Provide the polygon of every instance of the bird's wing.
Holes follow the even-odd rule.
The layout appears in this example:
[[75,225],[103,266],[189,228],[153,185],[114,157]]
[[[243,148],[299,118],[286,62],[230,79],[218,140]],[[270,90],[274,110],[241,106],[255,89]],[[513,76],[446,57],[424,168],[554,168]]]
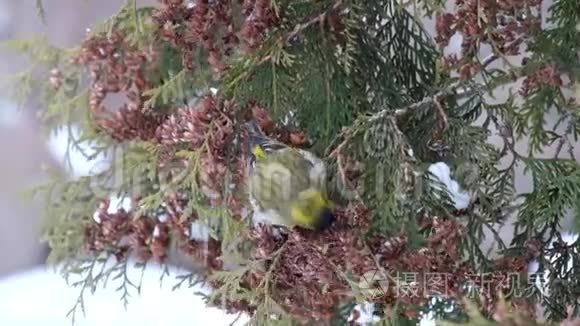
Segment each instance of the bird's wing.
[[324,188],[326,180],[326,166],[323,160],[322,160],[310,152],[304,150],[300,150],[301,154],[307,162],[308,166],[309,176],[311,184],[318,188]]
[[279,210],[275,209],[265,209],[257,202],[253,196],[250,196],[250,205],[251,203],[253,213],[251,217],[251,221],[253,225],[260,223],[267,224],[280,225],[288,227],[292,227],[291,220],[289,219],[285,219]]
[[274,152],[257,162],[250,175],[249,186],[250,192],[261,206],[265,209],[278,209],[282,210],[290,202],[296,199],[299,193],[311,186],[309,171],[309,163],[304,159],[300,153],[291,148],[287,148]]

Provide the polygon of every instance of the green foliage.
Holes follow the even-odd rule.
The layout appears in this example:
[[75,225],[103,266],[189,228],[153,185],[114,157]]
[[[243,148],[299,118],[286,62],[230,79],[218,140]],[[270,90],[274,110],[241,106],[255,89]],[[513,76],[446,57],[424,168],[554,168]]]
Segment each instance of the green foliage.
[[203,63],[208,59],[199,50],[196,59],[197,67],[194,73],[185,69],[182,65],[181,54],[167,44],[163,44],[160,53],[160,58],[158,66],[150,72],[149,80],[156,82],[156,86],[146,91],[144,95],[149,97],[145,104],[145,107],[153,108],[157,111],[166,111],[173,105],[185,105],[205,93],[211,88],[217,86],[210,69]]
[[568,160],[544,160],[537,159],[526,161],[526,170],[532,175],[534,182],[534,191],[522,195],[524,200],[520,207],[516,224],[516,237],[513,242],[518,245],[524,245],[526,238],[537,237],[541,242],[542,247],[548,248],[546,257],[540,257],[537,273],[548,273],[545,282],[545,286],[551,289],[549,294],[543,297],[542,305],[546,307],[549,318],[555,320],[560,320],[566,317],[566,306],[571,297],[577,297],[579,290],[576,274],[580,271],[578,263],[579,241],[568,244],[563,243],[559,224],[562,216],[571,210],[576,212],[576,221],[578,212],[578,203],[580,199],[580,189],[577,185],[580,181],[579,166],[576,161]]
[[558,223],[559,219],[566,209],[575,208],[580,199],[580,188],[577,186],[580,181],[580,167],[576,161],[568,160],[543,160],[535,159],[527,161],[526,167],[532,176],[534,189],[533,192],[523,195],[525,200],[521,207],[518,219],[519,224],[538,230],[542,230],[551,224]]
[[[427,96],[434,87],[435,77],[435,63],[437,55],[433,41],[423,29],[421,22],[410,12],[402,8],[395,1],[375,1],[364,3],[363,8],[367,22],[363,27],[366,35],[360,38],[367,44],[363,44],[362,51],[375,56],[376,65],[360,62],[361,66],[369,70],[365,71],[365,75],[377,78],[390,78],[390,83],[382,80],[369,81],[370,93],[375,93],[380,98],[389,99],[387,89],[379,89],[391,85],[391,95],[394,90],[398,90],[395,98],[401,98],[416,102]],[[388,106],[400,108],[402,103],[387,103],[374,103],[376,107]],[[382,92],[387,92],[384,96]]]
[[138,7],[138,4],[136,0],[125,0],[125,2],[118,12],[113,15],[109,18],[97,24],[90,29],[90,33],[98,34],[103,33],[110,35],[114,28],[129,36],[130,43],[136,45],[146,45],[153,36],[153,25],[148,18],[152,15],[153,7]]
[[[321,152],[332,138],[339,132],[341,127],[348,124],[361,112],[365,111],[365,93],[361,86],[353,82],[353,75],[360,73],[354,63],[356,59],[354,34],[357,11],[354,7],[351,13],[345,16],[345,44],[337,44],[337,39],[317,24],[313,24],[299,35],[289,40],[287,47],[280,46],[295,27],[283,25],[273,33],[272,42],[267,42],[256,56],[240,59],[229,78],[225,83],[236,99],[242,103],[254,99],[269,108],[273,117],[277,119],[292,117],[291,122],[310,132],[308,136],[316,141],[314,151]],[[294,2],[290,1],[277,3],[281,11],[291,14],[286,19],[291,22],[299,21],[305,24],[319,15],[321,3]],[[249,79],[241,79],[248,71],[252,74]],[[263,58],[271,58],[262,63]],[[314,108],[309,111],[303,108]]]
[[96,257],[84,259],[77,259],[66,266],[65,280],[69,286],[80,288],[80,292],[78,297],[72,308],[67,312],[67,317],[70,317],[73,324],[75,323],[79,309],[84,315],[86,310],[84,300],[85,296],[94,294],[99,285],[104,288],[112,283],[116,286],[115,290],[121,293],[120,298],[126,309],[131,296],[135,294],[140,295],[146,264],[140,265],[141,273],[139,281],[133,281],[128,277],[127,270],[129,261],[122,261],[111,264],[108,257]]

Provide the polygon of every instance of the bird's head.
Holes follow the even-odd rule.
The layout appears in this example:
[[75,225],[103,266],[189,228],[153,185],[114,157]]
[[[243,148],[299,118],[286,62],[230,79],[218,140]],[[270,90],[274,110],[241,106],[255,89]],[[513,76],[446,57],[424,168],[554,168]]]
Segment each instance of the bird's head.
[[259,145],[255,145],[252,149],[252,151],[251,151],[256,160],[261,160],[265,159],[266,155],[265,151]]
[[292,217],[295,223],[309,229],[320,231],[330,227],[335,220],[335,218],[331,211],[331,204],[321,190],[309,189],[300,194],[297,200],[292,203],[291,208]]

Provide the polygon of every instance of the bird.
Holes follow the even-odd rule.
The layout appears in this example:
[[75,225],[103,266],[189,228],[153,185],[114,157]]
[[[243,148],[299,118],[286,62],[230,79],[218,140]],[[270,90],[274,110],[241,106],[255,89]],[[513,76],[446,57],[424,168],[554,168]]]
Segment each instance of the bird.
[[265,222],[290,229],[297,226],[308,230],[321,231],[331,226],[336,219],[332,211],[332,203],[328,198],[326,191],[326,167],[323,161],[312,152],[287,145],[266,136],[254,120],[250,120],[246,125],[249,137],[249,179],[248,186],[249,200],[254,212],[253,217],[256,222]]

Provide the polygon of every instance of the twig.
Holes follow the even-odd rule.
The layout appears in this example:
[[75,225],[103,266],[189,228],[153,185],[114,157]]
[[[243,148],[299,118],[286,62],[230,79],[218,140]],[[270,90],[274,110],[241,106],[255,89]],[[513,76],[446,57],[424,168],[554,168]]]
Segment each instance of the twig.
[[280,259],[284,251],[286,250],[287,246],[287,242],[285,242],[281,247],[274,252],[272,256],[273,258],[272,262],[263,278],[257,287],[258,289],[264,287],[265,293],[267,295],[268,295],[269,289],[270,278]]
[[244,312],[239,312],[237,316],[229,325],[230,326],[234,326],[236,323],[241,317],[243,313]]
[[[510,74],[498,79],[491,85],[478,84],[466,87],[459,82],[455,82],[434,94],[425,97],[420,101],[394,111],[394,117],[398,119],[423,106],[429,104],[434,104],[443,122],[446,130],[449,124],[448,118],[441,104],[441,99],[447,96],[454,95],[455,99],[462,99],[482,92],[487,88],[495,88],[513,82],[512,76],[520,76],[531,67],[525,67],[521,69],[514,69]],[[345,144],[356,135],[355,127],[351,125],[350,127],[345,127],[342,132],[333,139],[326,151],[326,156],[337,158]],[[390,114],[392,114],[392,110],[388,109],[384,109],[375,113],[368,117],[364,118],[368,123],[383,119]],[[499,58],[497,54],[492,54],[482,60],[482,66],[485,67],[491,64]],[[344,138],[334,150],[332,150],[334,144],[338,143],[340,138]]]
[[285,41],[286,43],[303,31],[313,25],[323,21],[326,17],[327,14],[337,9],[342,5],[342,1],[337,1],[331,8],[327,10],[305,23],[297,25],[293,31],[286,37]]
[[[349,140],[353,138],[356,133],[352,128],[343,128],[343,131],[336,136],[331,142],[329,147],[326,151],[326,156],[338,158],[343,147],[347,144]],[[336,147],[332,152],[328,152],[332,147],[332,145],[336,144],[340,138],[342,138],[344,137],[343,141],[339,143]]]
[[[432,95],[424,97],[423,99],[406,107],[395,110],[395,116],[400,117],[426,104],[439,102],[444,96],[455,95],[456,99],[459,99],[467,97],[482,91],[485,87],[485,85],[478,84],[471,87],[463,88],[458,81],[444,89]],[[383,118],[392,111],[385,109],[374,114],[367,120],[370,122]],[[501,79],[493,85],[497,87],[513,81],[509,78],[505,79]],[[495,56],[490,56],[484,60],[488,64],[496,60]]]
[[556,159],[559,158],[560,155],[564,145],[567,141],[567,138],[564,134],[563,136],[560,136],[560,140],[559,142],[554,156]]
[[498,59],[500,58],[494,53],[495,54],[492,54],[482,60],[481,65],[484,69],[485,68]]
[[470,96],[473,95],[478,92],[481,87],[457,87],[455,91],[457,100],[458,99],[462,99]]
[[433,101],[438,112],[443,122],[443,126],[442,131],[446,131],[449,126],[448,119],[448,117],[443,108],[438,98],[435,98]]
[[[354,187],[348,178],[345,171],[344,164],[343,159],[344,161],[344,156],[342,156],[339,150],[336,155],[337,163],[337,167],[339,175],[346,186],[352,190],[356,192],[356,187]],[[356,196],[359,197],[359,193],[356,193]]]
[[396,284],[397,280],[392,277],[385,269],[380,263],[380,262],[374,254],[365,239],[363,241],[365,248],[365,249],[369,254],[369,255],[373,260],[377,269],[381,274],[385,281],[392,281]]
[[[438,103],[441,108],[441,112],[439,112],[446,124],[448,124],[447,117],[439,102],[442,97],[452,94],[456,90],[457,84],[453,84],[453,85],[430,96],[425,97],[420,101],[412,104],[404,108],[395,110],[394,113],[395,117],[399,118],[424,105],[431,103]],[[329,153],[327,151],[327,156],[334,157],[336,155],[349,139],[353,137],[355,133],[352,129],[352,126],[343,130],[336,138],[331,141],[331,145],[337,143],[339,138],[344,137],[346,138],[336,147],[336,149]],[[383,119],[391,113],[391,110],[384,109],[369,116],[366,122],[372,122]],[[464,92],[463,97],[467,93],[472,94],[476,92],[474,89]]]
[[[403,116],[412,111],[424,105],[432,103],[438,103],[442,97],[453,94],[456,90],[459,84],[453,84],[453,85],[430,96],[425,97],[420,101],[412,104],[404,108],[395,110],[395,116],[399,117]],[[375,120],[384,116],[389,112],[384,110],[376,114],[377,117],[370,118],[370,121]],[[465,94],[469,91],[464,91],[464,94],[461,96],[466,96]],[[474,91],[472,90],[469,92],[471,93]]]
[[[327,10],[316,16],[304,23],[296,25],[292,32],[287,35],[279,40],[278,43],[279,46],[282,47],[288,43],[294,38],[308,28],[315,24],[322,23],[328,14],[329,13],[337,9],[342,5],[342,1],[338,1]],[[270,53],[262,58],[257,64],[260,65],[271,59],[274,54]]]
[[[339,8],[342,4],[342,0],[339,0],[332,6],[327,10],[316,16],[304,23],[296,25],[294,29],[290,33],[285,36],[280,37],[278,41],[273,44],[272,49],[269,54],[266,55],[256,62],[256,64],[252,66],[256,67],[261,65],[272,59],[274,55],[274,51],[277,47],[282,48],[294,38],[302,32],[313,25],[323,22],[326,17],[330,12],[335,10]],[[232,87],[239,81],[246,78],[251,75],[251,69],[244,72],[237,76],[234,80],[229,83],[227,89]]]

